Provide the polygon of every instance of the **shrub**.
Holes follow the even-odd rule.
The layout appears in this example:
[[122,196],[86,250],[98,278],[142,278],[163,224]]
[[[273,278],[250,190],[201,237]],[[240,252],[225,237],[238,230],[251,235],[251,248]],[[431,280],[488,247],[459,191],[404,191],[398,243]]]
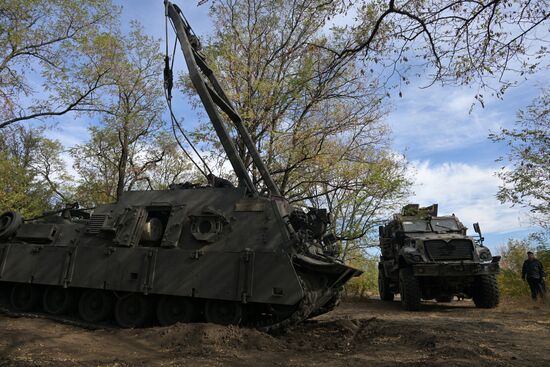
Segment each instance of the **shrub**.
[[354,267],[364,271],[364,272],[361,276],[353,278],[345,284],[345,296],[353,296],[364,297],[369,295],[367,294],[377,294],[378,290],[377,278],[378,276],[378,257],[364,254],[358,254],[348,260],[348,264]]
[[523,263],[527,257],[527,251],[533,251],[536,255],[543,265],[546,272],[550,271],[550,249],[547,245],[544,236],[531,236],[527,239],[523,240],[509,239],[506,245],[501,248],[500,251],[502,257],[501,264],[501,271],[498,277],[499,285],[502,295],[513,298],[525,297],[530,294],[528,285],[521,277]]

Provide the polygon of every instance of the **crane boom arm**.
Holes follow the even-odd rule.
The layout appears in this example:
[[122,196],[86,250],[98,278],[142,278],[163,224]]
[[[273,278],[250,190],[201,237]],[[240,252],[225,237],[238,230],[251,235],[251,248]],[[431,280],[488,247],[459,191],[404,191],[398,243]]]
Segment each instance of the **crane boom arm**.
[[258,192],[242,160],[239,155],[226,127],[219,113],[218,108],[226,114],[232,122],[245,145],[252,159],[254,165],[258,170],[266,186],[271,194],[280,196],[280,192],[260,156],[248,131],[241,118],[234,108],[202,55],[198,51],[198,42],[191,42],[190,38],[195,39],[190,26],[182,15],[180,9],[169,1],[165,0],[166,14],[172,21],[188,68],[191,80],[203,104],[220,141],[239,180],[239,184],[245,185],[249,192],[257,194]]

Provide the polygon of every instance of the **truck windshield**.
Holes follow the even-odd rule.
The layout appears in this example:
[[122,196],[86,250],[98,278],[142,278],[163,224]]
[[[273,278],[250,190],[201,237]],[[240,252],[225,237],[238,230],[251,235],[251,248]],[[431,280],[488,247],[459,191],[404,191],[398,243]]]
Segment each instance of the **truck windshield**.
[[402,225],[405,232],[431,232],[431,228],[429,226],[428,222],[424,220],[415,220],[413,221],[403,221]]
[[434,231],[457,231],[460,229],[458,226],[457,222],[453,219],[432,219],[431,224]]
[[431,220],[431,224],[432,228],[431,229],[428,220],[418,220],[418,219],[407,221],[402,221],[404,232],[431,232],[433,227],[433,231],[441,232],[442,231],[456,231],[460,230],[457,223],[454,219],[449,218],[443,219],[438,219],[436,218]]

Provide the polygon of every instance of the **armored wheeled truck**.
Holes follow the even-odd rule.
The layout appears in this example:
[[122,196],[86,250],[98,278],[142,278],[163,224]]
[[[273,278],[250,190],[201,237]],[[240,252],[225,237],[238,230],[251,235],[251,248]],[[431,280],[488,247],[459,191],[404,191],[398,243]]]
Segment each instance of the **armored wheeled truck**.
[[[261,159],[247,130],[200,53],[200,44],[178,7],[166,1],[166,15],[173,26],[185,57],[190,77],[233,168],[239,185],[208,174],[208,185],[178,184],[167,190],[127,191],[115,203],[99,205],[91,212],[72,205],[35,219],[23,220],[17,212],[10,211],[0,215],[0,286],[11,312],[26,313],[41,309],[51,315],[77,314],[84,322],[94,324],[112,320],[122,327],[138,327],[152,324],[155,318],[161,325],[201,320],[221,324],[243,324],[267,330],[286,326],[328,311],[335,306],[344,283],[361,272],[339,261],[329,213],[323,209],[293,207],[280,193]],[[253,167],[259,175],[262,186],[253,181],[228,131],[230,122],[252,158]],[[169,101],[173,73],[166,59],[164,83]]]
[[400,294],[402,307],[407,310],[418,310],[422,300],[435,300],[439,302],[450,302],[456,296],[463,298],[472,298],[477,308],[493,308],[499,304],[499,291],[496,279],[499,269],[500,256],[492,256],[490,250],[483,245],[483,239],[478,223],[473,225],[480,238],[474,238],[467,235],[466,228],[454,214],[449,216],[438,216],[438,204],[423,208],[416,204],[409,204],[403,208],[401,214],[395,214],[392,220],[385,225],[379,227],[379,234],[381,254],[378,268],[379,272],[378,282],[380,298],[385,301],[393,301],[395,294]]

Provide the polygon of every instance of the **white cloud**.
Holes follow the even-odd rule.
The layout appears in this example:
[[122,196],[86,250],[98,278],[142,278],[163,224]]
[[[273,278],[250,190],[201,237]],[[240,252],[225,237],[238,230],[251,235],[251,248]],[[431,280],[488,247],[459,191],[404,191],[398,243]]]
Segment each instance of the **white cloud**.
[[[423,89],[418,87],[428,84],[416,79],[402,90],[403,98],[393,99],[393,108],[386,121],[393,131],[395,138],[396,148],[401,149],[408,148],[413,151],[424,155],[454,150],[466,149],[471,145],[488,142],[488,134],[492,131],[497,131],[502,127],[510,127],[515,124],[517,111],[526,107],[540,92],[544,85],[548,84],[549,76],[543,73],[538,73],[536,78],[530,79],[507,91],[502,100],[490,95],[489,91],[478,91],[472,87],[464,86],[440,86],[436,85]],[[476,93],[485,93],[484,108],[475,100]]]
[[409,148],[426,153],[431,153],[466,147],[473,144],[486,141],[490,130],[496,130],[513,122],[514,114],[507,111],[503,111],[495,106],[488,106],[484,109],[477,107],[470,111],[474,98],[474,93],[468,88],[444,88],[434,87],[423,90],[412,87],[405,91],[404,98],[396,103],[396,107],[388,117],[387,121],[394,133],[397,146],[401,148]]
[[465,112],[469,111],[472,106],[473,100],[474,102],[474,97],[472,93],[463,92],[456,93],[448,95],[448,99],[446,103],[447,110],[452,111],[457,113],[461,116],[465,116]]
[[501,205],[495,197],[500,181],[494,174],[494,168],[490,167],[486,168],[463,163],[446,163],[434,165],[427,161],[416,161],[411,163],[414,168],[416,177],[413,189],[415,193],[411,202],[417,202],[423,206],[438,202],[440,215],[449,215],[453,213],[471,230],[473,222],[479,222],[483,232],[488,233],[505,233],[530,228],[527,218],[527,210],[522,208],[511,208],[505,205]]
[[73,147],[77,145],[82,144],[87,141],[90,135],[88,129],[88,125],[84,120],[76,119],[69,123],[63,123],[53,128],[46,130],[45,134],[48,138],[58,140],[62,143],[65,148]]
[[64,151],[60,156],[60,157],[65,163],[66,172],[70,175],[72,179],[76,180],[80,177],[77,171],[75,170],[74,165],[75,161],[73,157],[68,153],[70,152]]

